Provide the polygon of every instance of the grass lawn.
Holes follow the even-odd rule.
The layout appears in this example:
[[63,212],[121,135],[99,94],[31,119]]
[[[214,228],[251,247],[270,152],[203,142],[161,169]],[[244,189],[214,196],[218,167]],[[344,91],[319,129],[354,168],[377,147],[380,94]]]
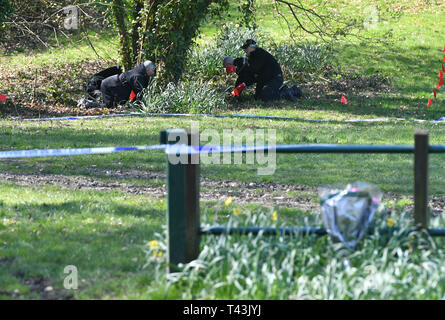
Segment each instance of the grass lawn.
[[[276,299],[443,299],[445,295],[443,240],[437,239],[418,242],[404,233],[411,222],[409,211],[412,207],[413,175],[411,155],[326,155],[322,154],[278,155],[276,172],[270,176],[257,176],[258,165],[202,165],[202,224],[323,226],[318,208],[317,188],[323,185],[361,180],[377,184],[385,194],[383,200],[388,210],[375,216],[374,233],[365,237],[354,252],[346,250],[326,237],[206,237],[202,239],[202,254],[196,263],[184,267],[183,272],[165,277],[165,184],[166,156],[161,152],[132,151],[108,155],[6,160],[0,162],[0,299],[7,299]],[[300,118],[300,121],[240,119],[196,118],[201,130],[214,128],[220,133],[229,128],[276,129],[278,144],[336,143],[341,144],[413,144],[414,130],[425,129],[430,132],[430,144],[445,144],[445,125],[404,121],[361,123],[347,123],[342,120],[360,118],[401,117],[433,120],[445,115],[444,94],[439,92],[434,105],[427,109],[426,104],[435,86],[443,57],[444,37],[439,31],[445,28],[445,13],[428,11],[420,13],[407,13],[398,20],[380,24],[376,36],[393,27],[393,38],[388,44],[368,43],[360,40],[340,41],[336,44],[332,64],[343,78],[349,71],[364,77],[374,75],[389,78],[390,90],[378,93],[369,88],[340,90],[348,99],[348,105],[340,103],[338,92],[319,94],[307,90],[307,97],[295,104],[284,102],[264,106],[247,100],[235,113],[279,115]],[[190,128],[190,118],[129,117],[91,120],[36,122],[0,120],[0,150],[147,145],[159,143],[159,131],[168,128]],[[87,45],[78,53],[79,46],[68,47],[50,53],[46,52],[0,58],[1,70],[28,65],[39,67],[51,64],[51,59],[69,64],[95,55]],[[429,189],[433,209],[442,209],[445,192],[444,155],[431,155]],[[267,9],[269,5],[265,0],[259,10],[264,28],[281,40],[288,39]],[[64,268],[69,265],[78,267],[79,290],[64,290]],[[105,35],[97,43],[103,53],[115,52],[113,36]],[[401,230],[388,234],[385,230],[389,216]],[[434,227],[444,227],[443,216],[434,216],[430,224]],[[203,27],[203,43],[215,31],[208,25]],[[330,120],[325,123],[307,122],[305,118]],[[233,196],[233,203],[226,207],[224,200]]]

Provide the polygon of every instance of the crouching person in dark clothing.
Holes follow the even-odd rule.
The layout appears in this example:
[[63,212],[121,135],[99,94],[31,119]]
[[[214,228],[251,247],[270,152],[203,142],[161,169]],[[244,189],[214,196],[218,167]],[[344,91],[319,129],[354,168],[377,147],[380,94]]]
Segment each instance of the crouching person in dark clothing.
[[[247,59],[243,60],[242,72],[238,72],[239,66],[236,64],[238,59],[238,65],[241,58],[235,59],[230,57],[226,57],[223,62],[224,66],[227,70],[233,64],[239,77],[234,90],[230,95],[235,96],[239,95],[245,87],[256,83],[255,98],[267,102],[281,99],[283,97],[291,101],[296,101],[295,97],[287,86],[283,86],[283,77],[281,67],[275,58],[267,51],[257,46],[256,42],[251,39],[247,39],[241,48],[246,53]],[[301,92],[297,95],[301,96]]]
[[101,92],[100,90],[102,81],[106,78],[114,75],[118,75],[122,73],[122,68],[119,66],[114,66],[109,68],[108,68],[97,73],[88,81],[88,83],[86,87],[86,91],[90,97],[97,101],[100,98]]
[[114,75],[103,80],[101,84],[101,91],[103,100],[105,107],[110,108],[117,104],[125,104],[130,98],[131,91],[136,95],[148,86],[150,78],[154,76],[156,71],[155,64],[148,60],[142,64],[138,65],[133,69],[118,75]]
[[[255,99],[260,99],[264,101],[280,100],[280,88],[283,84],[283,73],[280,66],[275,58],[268,52],[262,48],[258,47],[254,40],[249,39],[242,45],[241,49],[243,49],[248,59],[248,64],[247,68],[249,73],[253,75],[256,84],[255,95]],[[251,83],[246,83],[247,87]]]
[[251,74],[253,74],[256,82],[255,98],[264,101],[280,100],[280,88],[283,84],[283,77],[281,67],[275,58],[267,51],[257,46],[256,42],[250,39],[245,41],[241,48],[245,52],[248,59],[248,69]]

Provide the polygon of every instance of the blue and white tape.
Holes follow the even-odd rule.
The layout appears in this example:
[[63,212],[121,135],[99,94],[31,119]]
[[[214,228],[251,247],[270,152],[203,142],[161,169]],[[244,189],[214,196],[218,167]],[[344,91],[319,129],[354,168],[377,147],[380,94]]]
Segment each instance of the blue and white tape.
[[163,150],[167,147],[164,145],[154,145],[150,146],[141,146],[119,147],[107,147],[85,148],[54,149],[42,149],[28,150],[6,151],[0,151],[0,159],[22,158],[45,157],[70,156],[85,155],[102,154],[106,154],[126,151],[145,150]]
[[[141,146],[116,147],[81,148],[61,149],[42,149],[30,150],[0,151],[0,159],[24,158],[45,157],[69,156],[102,154],[106,154],[126,151],[147,150],[164,150],[167,155],[203,154],[216,153],[236,153],[259,152],[296,153],[323,153],[327,152],[332,153],[412,153],[415,147],[411,145],[344,145],[326,144],[280,145],[267,145],[257,146],[253,145],[231,146],[212,146],[208,145],[200,146],[189,146],[182,144],[174,144],[170,145],[160,144],[161,145]],[[429,153],[445,153],[445,145],[429,146]]]
[[345,122],[349,123],[360,122],[378,122],[401,121],[423,122],[436,123],[445,122],[445,117],[435,120],[410,119],[402,118],[385,118],[363,119],[337,120],[315,119],[301,118],[280,116],[264,115],[240,114],[231,114],[227,115],[223,114],[220,115],[216,114],[189,114],[167,113],[140,113],[135,112],[131,113],[111,114],[104,115],[82,116],[55,117],[47,118],[23,119],[19,119],[15,121],[57,121],[70,120],[93,119],[115,117],[138,116],[174,117],[205,117],[228,118],[252,118],[268,120],[287,120],[294,121],[317,122],[321,122],[325,123],[334,121],[337,122]]

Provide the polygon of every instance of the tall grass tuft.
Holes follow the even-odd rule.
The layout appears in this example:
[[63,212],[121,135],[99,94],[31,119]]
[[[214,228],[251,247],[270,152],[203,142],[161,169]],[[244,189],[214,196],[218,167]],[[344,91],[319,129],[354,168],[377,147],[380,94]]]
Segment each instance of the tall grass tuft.
[[177,84],[169,83],[164,89],[157,89],[153,86],[146,90],[140,102],[140,109],[144,112],[169,113],[189,113],[193,114],[212,113],[226,109],[226,102],[223,95],[216,88],[211,88],[208,84],[202,83],[197,83],[181,82]]

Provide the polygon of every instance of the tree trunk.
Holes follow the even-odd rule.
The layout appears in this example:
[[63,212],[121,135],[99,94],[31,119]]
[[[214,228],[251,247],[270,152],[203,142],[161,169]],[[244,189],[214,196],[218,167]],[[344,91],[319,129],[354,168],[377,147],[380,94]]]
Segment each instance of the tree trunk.
[[143,13],[141,11],[141,21],[145,19],[144,23],[142,33],[139,39],[138,54],[137,63],[141,63],[142,61],[143,50],[145,45],[146,37],[146,33],[148,29],[149,31],[154,24],[157,9],[162,0],[144,0]]
[[137,64],[139,63],[138,59],[139,53],[139,41],[140,37],[139,30],[141,28],[142,24],[142,10],[144,6],[143,0],[135,0],[135,6],[134,4],[132,15],[133,21],[131,33],[132,49],[132,60],[133,64]]
[[132,67],[131,50],[129,36],[127,30],[127,26],[125,22],[125,8],[122,0],[112,0],[112,9],[116,20],[116,24],[118,29],[119,39],[120,56],[121,62],[125,70],[130,70]]

